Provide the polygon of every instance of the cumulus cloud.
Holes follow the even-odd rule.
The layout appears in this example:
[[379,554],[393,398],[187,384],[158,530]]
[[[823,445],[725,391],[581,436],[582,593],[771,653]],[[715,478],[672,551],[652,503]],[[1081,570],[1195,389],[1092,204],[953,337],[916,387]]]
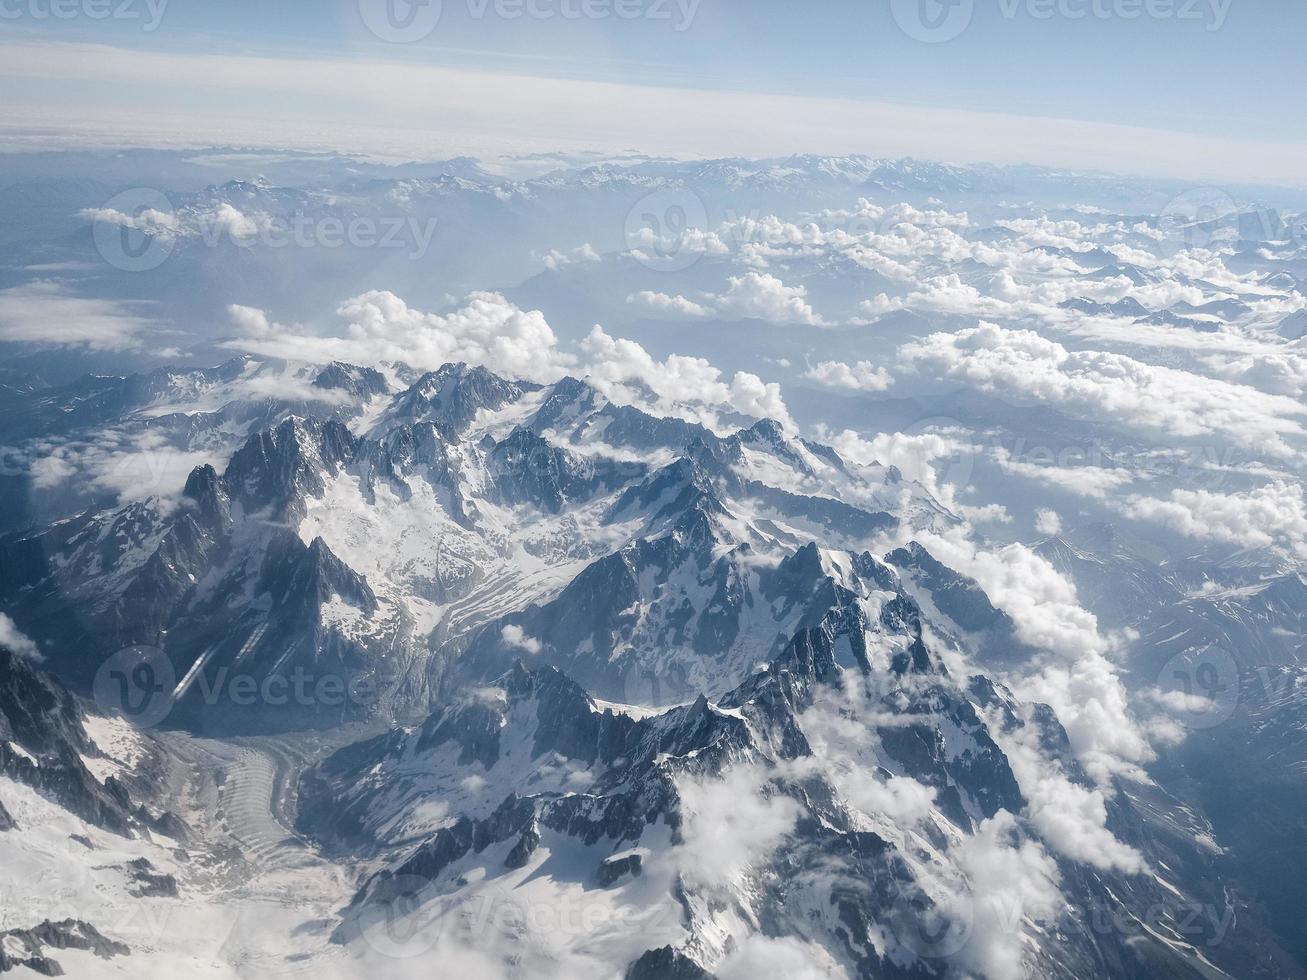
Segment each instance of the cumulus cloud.
[[1284,436],[1304,433],[1301,424],[1287,417],[1307,414],[1307,409],[1296,400],[1169,367],[1152,365],[1117,353],[1098,351],[1073,351],[1028,329],[1012,330],[982,321],[978,326],[953,333],[936,333],[900,348],[899,357],[906,366],[970,384],[980,390],[1056,406],[1067,413],[1173,437],[1219,436],[1241,445],[1252,446],[1283,455],[1292,454]]
[[535,655],[541,653],[542,645],[539,640],[526,634],[520,626],[510,624],[502,628],[501,637],[506,646],[515,649],[520,649],[529,654]]
[[343,302],[337,312],[344,325],[334,336],[313,335],[298,327],[271,324],[262,312],[239,306],[229,308],[234,322],[245,331],[242,338],[228,343],[231,347],[312,364],[333,360],[375,366],[405,363],[420,370],[433,370],[446,363],[460,361],[483,366],[509,377],[544,382],[556,381],[573,365],[574,359],[558,350],[556,336],[540,311],[523,311],[498,293],[472,292],[463,307],[444,316],[411,308],[401,298],[387,291],[371,291]]
[[1206,356],[1201,359],[1206,368],[1219,376],[1239,384],[1254,387],[1273,394],[1299,396],[1307,392],[1307,357],[1289,351],[1269,351],[1226,356],[1215,354]]
[[1062,528],[1061,518],[1056,512],[1050,509],[1039,509],[1036,513],[1035,528],[1041,534],[1051,536],[1059,534]]
[[543,257],[543,261],[547,269],[555,271],[577,264],[598,263],[602,261],[602,257],[589,243],[585,243],[575,248],[565,251],[550,249]]
[[1063,725],[1080,762],[1094,779],[1106,783],[1117,775],[1139,777],[1139,764],[1153,757],[1151,745],[1130,713],[1125,690],[1109,656],[1113,651],[1112,641],[1100,633],[1096,617],[1080,605],[1074,585],[1043,558],[1023,544],[1014,543],[998,548],[981,548],[960,529],[946,534],[924,533],[917,537],[940,561],[976,579],[994,603],[1012,617],[1020,639],[1048,655],[1034,668],[1006,680],[1024,700],[1052,705]]
[[821,325],[823,321],[808,303],[806,297],[806,288],[801,286],[787,286],[779,279],[767,273],[749,272],[742,276],[729,278],[727,292],[714,298],[721,313],[746,318],[753,318],[780,324]]
[[751,416],[776,420],[793,429],[794,423],[783,400],[779,384],[765,382],[758,376],[748,372],[740,371],[734,375],[731,382],[729,404],[737,410]]
[[880,433],[868,440],[849,428],[834,434],[823,426],[817,426],[817,436],[835,449],[843,459],[863,467],[877,463],[898,468],[906,478],[918,482],[940,500],[951,504],[953,489],[940,482],[941,471],[949,470],[950,464],[967,467],[975,450],[969,431],[954,427],[934,427],[918,432]]
[[852,365],[837,361],[826,361],[809,368],[803,376],[825,386],[870,392],[886,391],[893,383],[893,377],[882,367],[877,367],[867,361],[859,361]]
[[1300,558],[1307,558],[1307,504],[1301,484],[1279,481],[1266,486],[1241,493],[1222,494],[1204,490],[1175,489],[1167,499],[1133,495],[1121,504],[1125,513],[1136,519],[1157,522],[1187,537],[1230,544],[1246,548],[1275,548]]
[[772,938],[754,934],[748,937],[722,962],[715,967],[713,974],[721,980],[754,980],[761,976],[785,977],[789,980],[829,980],[846,974],[824,949],[791,937]]
[[738,767],[721,779],[684,777],[677,779],[677,789],[681,799],[683,842],[676,851],[682,875],[693,884],[711,890],[736,887],[755,865],[769,857],[793,829],[799,813],[799,806],[787,796],[768,793],[764,774],[748,767]]
[[668,228],[665,232],[645,224],[629,233],[627,239],[632,257],[641,262],[656,268],[670,259],[675,261],[706,256],[725,257],[731,253],[729,245],[715,232],[706,230],[693,225],[679,231]]
[[1028,805],[1027,809],[1031,824],[1055,851],[1075,861],[1104,870],[1116,870],[1132,874],[1147,871],[1146,863],[1138,851],[1118,840],[1107,827],[1106,798],[1102,789],[1084,786],[1070,780],[1059,765],[1042,755],[1037,744],[1038,736],[1028,730],[1024,737],[1010,741],[999,739],[1012,767]]
[[[625,388],[633,384],[652,392],[668,407],[691,405],[726,407],[752,416],[773,418],[789,427],[795,426],[776,383],[767,383],[749,372],[737,372],[728,384],[723,380],[721,371],[705,359],[673,354],[661,362],[653,358],[643,346],[634,341],[611,336],[596,325],[581,345],[588,360],[585,370],[588,379],[608,395],[628,400],[634,396]],[[711,417],[702,420],[711,425]]]
[[462,307],[446,315],[418,311],[390,292],[372,291],[346,301],[337,309],[343,325],[331,336],[273,322],[263,311],[239,305],[229,306],[229,313],[241,336],[226,346],[296,362],[319,363],[336,360],[388,369],[402,363],[425,372],[455,360],[483,366],[503,376],[548,383],[570,374],[582,375],[612,399],[624,403],[642,401],[652,393],[660,410],[690,416],[715,426],[717,412],[730,411],[776,419],[789,428],[794,425],[778,386],[747,372],[737,372],[729,380],[707,359],[674,354],[659,362],[638,342],[610,336],[597,324],[580,344],[581,357],[561,350],[555,334],[540,311],[524,311],[497,293],[473,292]]
[[88,208],[81,211],[80,216],[90,221],[138,231],[151,237],[174,238],[182,232],[181,224],[175,212],[162,210],[155,208],[145,208],[134,214],[125,213],[112,208]]
[[638,306],[655,313],[679,317],[702,318],[712,316],[714,311],[683,296],[645,290],[627,296],[627,303]]
[[5,648],[20,656],[38,662],[43,659],[36,644],[18,629],[13,620],[7,615],[0,613],[0,648]]
[[971,928],[968,940],[956,956],[959,963],[987,980],[1022,980],[1029,975],[1027,958],[1032,948],[1026,936],[1025,921],[1043,924],[1056,919],[1063,906],[1056,863],[1037,842],[1022,838],[1013,815],[1001,810],[995,816],[980,823],[973,836],[962,839],[953,856],[970,883]]

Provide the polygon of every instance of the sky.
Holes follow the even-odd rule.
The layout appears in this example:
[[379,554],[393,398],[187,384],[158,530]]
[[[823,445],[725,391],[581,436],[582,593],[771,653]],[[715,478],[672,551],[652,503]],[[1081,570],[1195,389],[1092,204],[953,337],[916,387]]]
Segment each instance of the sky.
[[1291,0],[820,0],[804,4],[773,0],[251,0],[0,0],[0,149],[58,145],[261,145],[339,149],[401,159],[561,150],[636,151],[679,156],[779,155],[791,152],[862,152],[970,162],[1024,162],[1152,175],[1303,185],[1307,168],[1307,117],[1300,100],[1307,4]]

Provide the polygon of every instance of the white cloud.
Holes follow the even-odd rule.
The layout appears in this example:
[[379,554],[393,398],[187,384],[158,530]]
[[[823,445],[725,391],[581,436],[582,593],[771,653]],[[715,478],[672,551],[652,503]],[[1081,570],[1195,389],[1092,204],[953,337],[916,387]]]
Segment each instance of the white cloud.
[[288,360],[318,364],[332,359],[384,368],[402,362],[420,370],[432,370],[446,363],[460,361],[483,366],[506,377],[552,383],[570,372],[586,377],[607,395],[622,403],[643,401],[652,391],[664,412],[687,415],[686,406],[700,406],[687,416],[715,425],[715,411],[727,410],[776,419],[789,428],[794,425],[777,384],[765,382],[749,372],[738,372],[727,382],[719,369],[703,358],[674,354],[659,362],[635,341],[612,337],[597,325],[580,345],[584,360],[560,350],[554,333],[540,311],[523,311],[497,293],[471,293],[462,308],[443,316],[413,309],[390,292],[373,291],[346,301],[337,310],[344,324],[334,335],[311,334],[299,327],[273,323],[264,312],[235,304],[228,311],[243,336],[225,346]]
[[1058,766],[1038,757],[1037,750],[1013,751],[1010,745],[1005,747],[1023,794],[1026,798],[1031,822],[1044,840],[1057,852],[1077,862],[1101,869],[1138,873],[1146,871],[1146,864],[1138,851],[1118,840],[1107,827],[1106,798],[1101,790],[1083,786],[1068,779]]
[[1283,437],[1303,433],[1302,425],[1285,417],[1307,414],[1307,407],[1292,399],[1167,367],[1148,364],[1124,355],[1100,351],[1072,351],[1030,330],[1011,330],[983,321],[979,326],[954,333],[936,333],[900,348],[899,355],[905,365],[969,384],[984,391],[1053,405],[1071,414],[1174,437],[1217,436],[1282,455],[1292,453]]
[[556,336],[540,311],[523,311],[498,293],[474,292],[463,307],[445,316],[412,309],[400,297],[386,291],[371,291],[345,301],[337,310],[345,326],[334,336],[312,335],[299,328],[272,324],[263,313],[238,306],[229,308],[234,321],[246,332],[243,338],[227,343],[230,347],[313,364],[336,360],[372,366],[405,363],[420,370],[433,370],[446,363],[461,361],[484,366],[507,377],[546,382],[557,380],[573,365],[575,359],[558,351]]
[[957,954],[958,962],[986,980],[1024,980],[1029,974],[1028,956],[1033,947],[1026,935],[1025,920],[1043,924],[1057,918],[1064,903],[1058,885],[1060,877],[1056,864],[1036,841],[1021,839],[1014,816],[1001,810],[995,816],[982,822],[971,837],[964,838],[956,848],[955,860],[970,882],[972,922],[968,941]]
[[1231,544],[1245,548],[1271,548],[1280,549],[1299,558],[1307,558],[1307,504],[1301,484],[1278,481],[1247,492],[1224,494],[1203,490],[1175,489],[1166,499],[1132,496],[1122,503],[1122,510],[1132,518],[1158,522],[1187,537]]
[[720,779],[683,776],[677,779],[677,789],[681,799],[682,843],[676,850],[683,877],[694,885],[713,890],[739,886],[752,867],[768,858],[794,828],[800,807],[785,795],[767,795],[764,774],[748,767],[737,767]]
[[167,239],[176,237],[182,231],[176,213],[161,211],[155,208],[144,208],[137,214],[129,214],[110,208],[88,208],[81,211],[80,216],[92,222],[108,224],[127,229],[139,231],[151,237]]
[[714,311],[683,296],[645,290],[628,296],[627,302],[657,313],[668,314],[680,317],[703,318],[713,315]]
[[575,248],[567,251],[552,249],[543,256],[543,262],[548,270],[557,271],[572,265],[602,262],[602,258],[596,250],[587,242]]
[[34,489],[47,490],[60,486],[78,472],[78,466],[67,457],[66,451],[62,450],[41,455],[31,461],[28,471]]
[[740,371],[734,375],[731,383],[729,404],[736,410],[755,417],[774,419],[791,428],[795,427],[783,400],[779,383],[768,383],[752,373]]
[[749,272],[742,276],[729,278],[727,292],[716,297],[716,304],[722,313],[747,318],[754,318],[777,324],[819,325],[823,322],[808,303],[806,297],[806,288],[801,286],[787,286],[779,279],[767,273]]
[[753,980],[766,976],[783,977],[787,980],[831,980],[848,975],[822,947],[806,943],[792,937],[771,938],[755,934],[749,936],[723,961],[714,968],[713,975],[721,980]]
[[1267,352],[1251,353],[1233,356],[1210,355],[1202,359],[1207,368],[1218,375],[1236,383],[1251,386],[1270,393],[1295,396],[1304,394],[1307,390],[1307,357],[1288,351],[1276,350]]
[[867,361],[859,361],[852,365],[837,361],[824,361],[808,369],[803,376],[825,386],[871,392],[886,391],[893,383],[893,377],[882,367],[877,367]]
[[1036,514],[1035,528],[1041,534],[1051,536],[1059,534],[1062,528],[1061,518],[1056,512],[1050,509],[1039,509]]
[[0,647],[6,648],[19,656],[38,662],[43,659],[35,643],[19,630],[11,618],[5,614],[0,613]]
[[[757,417],[770,417],[792,428],[794,423],[784,403],[778,383],[767,383],[749,372],[737,372],[729,384],[722,380],[722,372],[705,359],[674,354],[658,362],[638,342],[610,336],[597,324],[581,345],[589,361],[586,370],[587,378],[608,396],[637,401],[639,396],[626,389],[631,384],[642,386],[658,396],[664,409],[690,405],[727,408]],[[711,418],[703,418],[706,424],[712,424]]]
[[520,649],[532,655],[539,654],[543,648],[541,642],[536,638],[526,635],[520,626],[510,624],[502,628],[501,635],[503,642],[511,648]]
[[191,470],[200,465],[221,462],[213,452],[187,450],[171,445],[165,435],[154,429],[131,431],[115,428],[98,430],[91,441],[49,442],[37,444],[29,470],[35,488],[51,490],[77,480],[81,489],[113,493],[121,503],[156,497],[167,504],[179,495]]
[[81,298],[73,295],[62,282],[39,280],[0,291],[0,341],[71,345],[85,345],[96,350],[129,349],[139,346],[141,334],[155,325],[151,320],[133,312],[133,304],[104,299]]
[[1139,764],[1153,758],[1151,745],[1130,714],[1125,690],[1109,657],[1113,644],[1099,632],[1097,618],[1079,604],[1075,587],[1048,562],[1025,545],[1014,543],[995,549],[981,549],[960,530],[944,534],[919,534],[919,540],[942,562],[976,579],[994,603],[1012,617],[1020,640],[1049,653],[1038,666],[1006,680],[1025,701],[1047,703],[1055,710],[1082,765],[1094,779],[1105,783],[1115,775],[1138,777]]
[[1016,458],[1005,447],[999,446],[993,452],[995,460],[1005,473],[1037,481],[1064,491],[1098,499],[1105,499],[1114,491],[1135,481],[1135,473],[1123,468],[1108,468],[1090,465],[1063,465],[1054,460],[1047,465]]

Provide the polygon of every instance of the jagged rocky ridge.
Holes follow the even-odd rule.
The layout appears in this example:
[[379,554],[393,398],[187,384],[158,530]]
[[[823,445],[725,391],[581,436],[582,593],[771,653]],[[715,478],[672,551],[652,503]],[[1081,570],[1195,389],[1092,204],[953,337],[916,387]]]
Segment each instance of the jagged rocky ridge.
[[[1019,702],[990,672],[1028,657],[1012,622],[975,583],[936,560],[912,534],[949,528],[955,518],[893,467],[858,467],[766,420],[727,434],[613,401],[575,378],[542,389],[455,364],[416,380],[364,434],[335,419],[292,417],[253,434],[223,467],[197,467],[176,504],[149,501],[0,539],[0,605],[74,684],[86,684],[106,655],[129,643],[159,646],[173,673],[171,725],[233,733],[326,726],[382,714],[411,724],[333,755],[300,785],[300,831],[368,871],[333,935],[354,950],[377,943],[375,926],[417,909],[434,914],[444,943],[467,944],[497,936],[512,962],[565,972],[569,956],[593,956],[636,977],[709,975],[745,943],[791,936],[853,976],[996,975],[1003,957],[1027,961],[1040,976],[1180,976],[1246,966],[1257,958],[1234,941],[1209,944],[1232,904],[1211,854],[1188,843],[1211,828],[1157,787],[1107,793],[1107,832],[1140,858],[1136,868],[1065,855],[1030,814],[1030,772],[1095,791],[1051,708]],[[636,929],[619,916],[586,952],[498,921],[464,935],[469,908],[502,905],[509,894],[551,909],[575,895],[610,917],[632,908],[651,917]],[[992,857],[1030,867],[1043,901],[1003,919],[974,863]],[[272,703],[270,681],[307,677],[307,695]],[[323,382],[369,391],[375,380],[343,368]],[[141,867],[141,892],[166,894],[174,885]],[[243,704],[231,695],[233,676],[250,677],[257,694]],[[1048,542],[1051,561],[1075,564],[1086,553]],[[1085,919],[1085,909],[1112,913],[1111,929]]]
[[[420,706],[477,627],[557,591],[591,562],[577,589],[631,555],[636,566],[696,567],[696,589],[712,586],[729,607],[784,584],[753,582],[759,549],[779,556],[813,537],[853,546],[900,525],[887,511],[905,504],[915,521],[948,521],[948,514],[893,469],[853,474],[832,450],[792,438],[767,421],[724,438],[695,423],[660,418],[631,405],[616,406],[586,384],[570,378],[546,389],[503,381],[483,369],[454,364],[421,378],[396,398],[367,436],[354,435],[340,420],[293,417],[251,436],[221,471],[206,465],[192,472],[176,505],[148,500],[109,513],[88,513],[37,532],[0,538],[0,605],[54,653],[51,666],[77,685],[87,685],[102,658],[133,643],[160,647],[171,666],[176,720],[212,728],[326,726],[396,705]],[[329,682],[335,697],[297,697],[258,718],[260,705],[237,704],[229,689],[237,676],[256,685]],[[740,632],[741,609],[722,607],[701,623],[704,650],[719,630]],[[771,631],[753,660],[774,652],[786,628]],[[367,383],[367,377],[343,367],[319,376]],[[731,557],[704,564],[698,551],[730,548]],[[647,643],[666,641],[661,625]],[[733,663],[720,683],[739,677]]]
[[[363,883],[336,931],[337,942],[357,942],[393,916],[441,913],[443,943],[481,943],[515,957],[514,935],[457,934],[467,910],[549,873],[562,891],[574,887],[646,909],[654,926],[625,947],[627,976],[706,975],[752,932],[803,937],[851,975],[870,977],[958,976],[991,966],[967,950],[973,929],[998,929],[983,892],[969,892],[968,843],[1000,826],[1016,846],[1039,835],[1023,818],[1026,802],[1002,745],[1039,743],[1075,781],[1085,782],[1055,716],[1045,706],[1023,706],[984,675],[955,676],[924,642],[920,609],[893,569],[865,554],[830,583],[828,614],[798,629],[780,654],[730,692],[649,715],[604,705],[558,669],[519,661],[489,685],[471,690],[420,725],[345,749],[308,775],[302,787],[301,828],[340,850],[390,856],[388,865]],[[1152,853],[1168,875],[1108,873],[1061,859],[1059,904],[1038,924],[1028,917],[1006,924],[1035,949],[1031,963],[1041,977],[1181,975],[1204,969],[1204,949],[1184,919],[1184,901],[1221,901],[1220,890],[1177,900],[1175,887],[1206,889],[1203,867],[1186,866],[1185,840],[1154,813],[1114,804],[1111,825],[1123,841]],[[708,874],[694,861],[704,820],[724,825],[723,847],[749,824],[732,813],[735,807],[790,815],[780,838],[722,874]],[[1073,910],[1107,907],[1131,916],[1161,909],[1151,936],[1096,929]],[[888,802],[902,786],[922,794],[923,806],[896,812]],[[704,808],[713,785],[726,785],[730,796]]]
[[50,953],[69,949],[86,950],[103,959],[128,955],[130,951],[125,944],[106,938],[94,926],[78,920],[68,919],[59,922],[45,921],[30,929],[15,929],[0,933],[0,974],[22,966],[41,975],[55,977],[65,975],[65,970]]
[[[111,774],[102,781],[90,772],[85,760],[103,755],[84,730],[84,706],[52,676],[6,648],[0,647],[0,775],[29,786],[85,821],[127,838],[153,830],[184,839],[185,830],[173,814],[151,812],[134,798],[130,787]],[[0,822],[12,830],[13,822],[6,812]]]

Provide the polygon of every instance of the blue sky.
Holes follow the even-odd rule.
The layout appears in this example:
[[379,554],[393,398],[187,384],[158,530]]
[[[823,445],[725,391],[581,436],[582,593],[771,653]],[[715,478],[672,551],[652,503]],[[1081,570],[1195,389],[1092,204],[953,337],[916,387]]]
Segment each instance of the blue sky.
[[[439,18],[402,0],[264,0],[0,0],[0,135],[35,128],[98,140],[213,142],[330,141],[333,121],[343,148],[365,143],[372,125],[387,131],[376,139],[395,154],[511,151],[517,134],[524,149],[546,149],[553,117],[563,148],[634,149],[695,155],[721,152],[737,139],[743,153],[805,149],[878,151],[1006,162],[1044,154],[1033,162],[1234,178],[1242,165],[1249,177],[1297,183],[1307,132],[1301,98],[1307,6],[1298,0],[946,0],[827,0],[805,4],[775,0],[442,0]],[[433,26],[412,43],[388,43],[366,27],[390,2],[395,15]],[[1042,146],[1028,146],[1022,117],[1064,121]],[[772,118],[792,131],[742,134],[719,127],[733,113],[757,126]],[[935,17],[944,25],[944,39],[928,44],[917,27]],[[112,68],[115,54],[88,48],[90,43],[132,52],[132,68]],[[648,115],[648,127],[627,125],[615,102]],[[367,92],[380,64],[395,92]],[[743,106],[739,94],[785,98],[785,111],[764,99]],[[519,108],[524,131],[514,134],[518,90],[534,96]],[[123,17],[93,18],[96,3],[112,5]],[[694,93],[717,93],[700,119]],[[63,3],[63,17],[50,16],[50,3]],[[341,85],[353,70],[365,84]],[[879,107],[862,114],[845,101]],[[1094,123],[1078,139],[1073,123]]]

